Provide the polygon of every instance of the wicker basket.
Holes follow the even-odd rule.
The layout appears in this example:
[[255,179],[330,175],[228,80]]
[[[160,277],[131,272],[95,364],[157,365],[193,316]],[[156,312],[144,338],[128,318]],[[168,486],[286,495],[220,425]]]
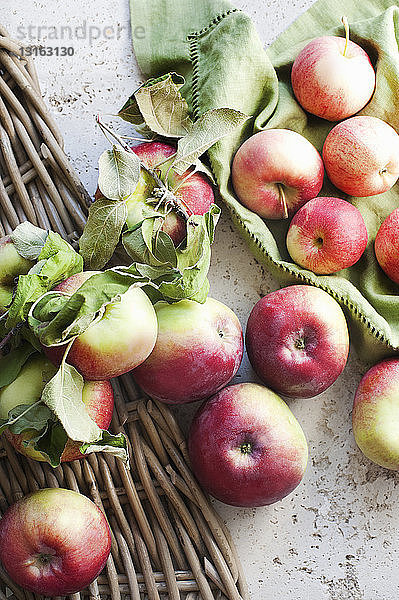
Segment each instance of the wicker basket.
[[[122,598],[158,600],[162,598],[196,600],[230,599],[237,600],[248,598],[244,576],[228,531],[195,480],[189,468],[185,440],[170,410],[165,406],[141,395],[131,376],[125,375],[114,381],[115,409],[112,426],[114,432],[125,431],[130,441],[131,457],[131,470],[113,457],[99,454],[52,469],[49,465],[33,461],[16,454],[3,437],[0,449],[0,511],[29,492],[45,487],[64,487],[84,493],[106,512],[113,535],[112,551],[105,570],[89,588],[70,597],[111,598],[115,600]],[[27,219],[44,228],[52,228],[74,243],[83,228],[90,199],[64,153],[62,138],[43,101],[33,62],[20,55],[20,44],[13,41],[4,28],[0,26],[0,232],[7,235],[19,222]],[[0,566],[0,600],[11,598],[32,600],[35,596],[15,585]]]

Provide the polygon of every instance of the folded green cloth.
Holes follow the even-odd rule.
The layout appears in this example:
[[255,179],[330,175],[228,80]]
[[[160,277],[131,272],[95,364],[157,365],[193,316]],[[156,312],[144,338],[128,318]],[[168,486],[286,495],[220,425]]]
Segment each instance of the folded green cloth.
[[[375,93],[371,101],[361,113],[380,117],[399,130],[399,7],[390,6],[391,0],[365,0],[361,2],[321,0],[289,27],[266,52],[249,17],[223,0],[130,0],[133,31],[138,26],[145,28],[145,37],[134,37],[134,47],[140,68],[146,76],[156,76],[173,70],[186,77],[183,92],[195,117],[211,108],[227,106],[240,110],[255,117],[243,129],[217,143],[208,153],[219,185],[221,196],[230,213],[236,227],[246,240],[255,256],[273,275],[282,286],[296,282],[313,284],[324,289],[340,302],[349,318],[352,339],[361,357],[370,362],[399,351],[399,287],[387,278],[377,264],[373,249],[375,235],[381,222],[394,208],[399,207],[399,188],[396,184],[388,193],[366,198],[348,198],[361,211],[369,231],[369,245],[363,257],[355,266],[330,276],[318,276],[293,264],[286,250],[285,239],[288,223],[265,221],[239,203],[231,186],[230,171],[232,157],[241,143],[255,131],[272,127],[285,127],[302,133],[320,150],[332,124],[306,114],[294,99],[290,85],[290,68],[293,60],[309,39],[325,33],[344,34],[343,28],[337,25],[344,14],[349,18],[352,40],[360,44],[369,54],[377,70],[377,81]],[[320,194],[344,196],[328,182]]]

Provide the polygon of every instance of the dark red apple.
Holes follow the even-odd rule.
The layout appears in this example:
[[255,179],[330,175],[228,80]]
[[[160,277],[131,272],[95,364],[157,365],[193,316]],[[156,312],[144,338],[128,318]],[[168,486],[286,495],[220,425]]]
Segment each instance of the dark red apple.
[[349,339],[348,330],[344,314],[338,303],[327,293],[316,287],[304,285],[293,285],[268,294],[255,305],[249,317],[246,333],[246,345],[250,361],[255,371],[265,384],[278,392],[291,397],[313,397],[327,389],[337,378],[345,367],[349,350]]
[[302,479],[306,468],[308,452],[306,438],[298,422],[283,400],[271,390],[253,383],[244,383],[227,387],[203,404],[194,418],[189,432],[188,447],[193,472],[204,489],[220,501],[236,506],[251,507],[267,505],[280,500],[295,489]]

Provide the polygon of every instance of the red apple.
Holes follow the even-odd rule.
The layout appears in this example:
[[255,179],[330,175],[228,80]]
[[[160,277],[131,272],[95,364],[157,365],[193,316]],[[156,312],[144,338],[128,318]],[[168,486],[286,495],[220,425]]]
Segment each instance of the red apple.
[[[28,405],[33,404],[39,400],[45,386],[55,373],[57,369],[50,361],[40,354],[35,354],[29,358],[14,381],[8,385],[0,389],[0,418],[6,420],[10,411],[17,406],[24,404]],[[101,429],[108,429],[112,418],[114,403],[113,389],[109,381],[85,381],[83,389],[83,401],[89,415]],[[24,442],[28,441],[38,434],[35,430],[28,430],[20,434],[15,434],[6,429],[4,434],[18,452],[34,460],[45,461],[43,455],[30,446],[25,446]],[[61,458],[61,462],[69,461],[84,458],[79,450],[81,443],[69,439]]]
[[174,304],[159,302],[155,306],[159,326],[157,339],[153,352],[133,373],[137,382],[146,393],[159,400],[171,404],[179,404],[201,400],[207,398],[226,385],[236,373],[241,362],[243,351],[242,331],[238,319],[230,308],[209,297],[203,305],[190,300],[183,300]]
[[304,203],[318,194],[322,186],[324,171],[322,160],[318,152],[308,140],[296,132],[285,129],[269,129],[251,136],[239,149],[234,158],[232,168],[232,180],[235,191],[239,199],[244,205],[265,219],[281,219],[293,215]]
[[345,200],[332,197],[317,197],[305,204],[293,217],[287,236],[287,249],[292,259],[299,265],[312,271],[317,274],[330,274],[355,264],[361,257],[367,245],[368,237],[367,230],[361,214],[357,208]]
[[195,416],[190,429],[188,440],[188,447],[193,472],[204,489],[220,501],[236,506],[251,507],[267,505],[280,500],[288,494],[300,483],[306,468],[308,453],[306,438],[299,424],[285,403],[277,394],[262,386],[250,382],[227,387],[203,404]]
[[349,32],[345,21],[347,38],[332,36],[322,36],[311,41],[299,54],[293,64],[291,75],[291,80],[294,93],[298,101],[304,109],[315,115],[331,121],[338,121],[354,115],[368,103],[374,91],[375,85],[375,73],[367,53],[358,45],[349,40]]
[[86,497],[71,490],[57,488],[40,490],[23,498],[9,508],[0,521],[0,560],[13,581],[27,590],[43,596],[63,596],[75,593],[86,587],[97,577],[104,567],[110,554],[111,542],[110,530],[105,516],[95,504]]
[[[168,180],[170,190],[174,192],[177,200],[189,215],[194,214],[202,215],[206,213],[214,202],[214,194],[212,186],[208,178],[203,173],[195,173],[185,180],[189,173],[189,169],[182,175],[178,175],[172,168],[169,173]],[[128,213],[127,222],[128,227],[134,227],[141,219],[141,202],[151,196],[154,187],[153,178],[142,169],[139,182],[135,191],[127,200]],[[175,154],[176,148],[172,145],[160,142],[145,142],[131,148],[147,167],[153,168],[158,164]],[[186,235],[186,227],[184,221],[175,212],[171,212],[165,219],[162,230],[170,236],[176,246],[182,242]],[[166,163],[160,167],[162,175],[165,175],[170,163]],[[97,189],[96,198],[101,197],[101,192]]]
[[388,469],[399,471],[399,358],[393,358],[381,362],[371,368],[363,377],[357,389],[354,401],[352,419],[354,436],[357,444],[364,455],[377,464]]
[[399,285],[399,209],[396,209],[386,218],[378,230],[375,242],[375,252],[377,260],[381,267],[390,279]]
[[[129,371],[143,362],[150,354],[155,344],[157,333],[157,321],[154,309],[149,299],[143,290],[138,287],[132,287],[123,294],[120,301],[108,304],[102,317],[94,323],[83,333],[76,338],[72,345],[68,355],[68,363],[76,367],[86,380],[100,380],[113,378]],[[95,273],[88,271],[71,276],[54,289],[71,295],[78,290],[81,285]],[[65,346],[52,346],[44,349],[45,353],[55,364],[59,364],[65,351]]]
[[357,116],[346,120],[336,125],[330,132],[325,141],[323,149],[323,159],[328,176],[334,185],[348,195],[364,197],[382,193],[390,189],[397,181],[399,174],[399,137],[395,130],[385,122],[375,117],[367,116]]
[[316,287],[304,285],[293,285],[268,294],[259,301],[253,308],[248,321],[246,333],[246,345],[250,362],[258,375],[266,385],[287,396],[304,398],[316,396],[328,388],[337,378],[345,367],[349,350],[349,337],[346,321],[342,310],[337,302],[327,293]]

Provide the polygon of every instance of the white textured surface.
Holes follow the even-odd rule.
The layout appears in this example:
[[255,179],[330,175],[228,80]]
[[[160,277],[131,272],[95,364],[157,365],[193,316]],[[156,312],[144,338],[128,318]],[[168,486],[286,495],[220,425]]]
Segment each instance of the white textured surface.
[[[309,440],[310,460],[304,481],[291,496],[270,507],[253,510],[239,510],[218,504],[217,508],[225,519],[237,543],[249,582],[252,600],[276,599],[287,600],[388,600],[397,596],[399,581],[397,571],[399,536],[397,525],[397,476],[369,464],[356,448],[351,431],[350,414],[354,390],[365,368],[352,356],[342,376],[327,392],[315,399],[290,402],[290,406],[301,423]],[[96,186],[97,158],[108,143],[94,124],[96,112],[102,113],[105,120],[120,107],[141,80],[131,50],[127,0],[30,0],[0,0],[0,20],[15,37],[19,27],[32,25],[36,35],[38,26],[79,26],[85,21],[87,26],[123,28],[119,40],[97,39],[90,46],[88,39],[72,40],[76,56],[61,58],[40,57],[36,61],[45,97],[52,108],[66,140],[66,148],[87,189],[93,194]],[[276,288],[275,284],[255,261],[225,217],[218,228],[211,269],[212,295],[235,309],[244,327],[250,310],[260,296]],[[252,16],[265,43],[270,43],[291,21],[312,4],[312,0],[236,0],[235,4]],[[238,375],[239,382],[255,378],[245,359]],[[49,46],[66,45],[55,40],[48,40]],[[184,421],[190,411],[185,409]]]

